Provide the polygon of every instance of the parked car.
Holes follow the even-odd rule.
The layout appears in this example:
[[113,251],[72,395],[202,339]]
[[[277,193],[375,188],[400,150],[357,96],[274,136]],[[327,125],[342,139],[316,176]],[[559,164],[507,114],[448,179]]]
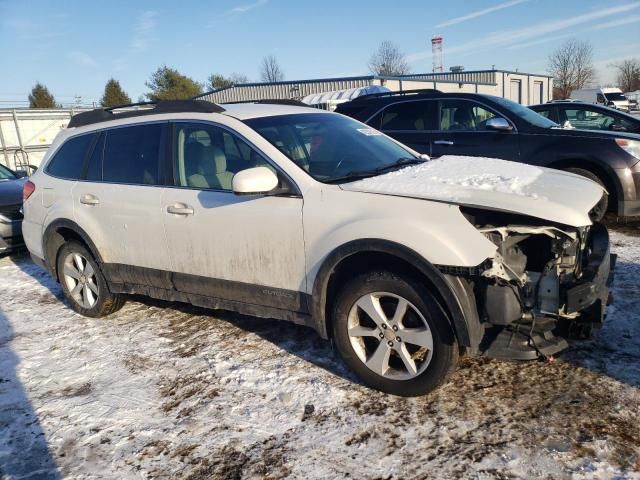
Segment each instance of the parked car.
[[530,106],[529,108],[557,123],[563,125],[568,121],[572,127],[579,129],[599,130],[634,133],[635,134],[640,134],[640,118],[634,116],[608,107],[578,102],[556,102]]
[[22,216],[21,210],[22,204],[22,194],[25,181],[23,172],[14,172],[0,163],[0,254],[11,252],[24,247],[21,230]]
[[342,115],[296,106],[258,103],[221,106],[202,101],[158,102],[153,110],[123,112],[102,110],[77,114],[53,142],[42,167],[24,186],[24,238],[34,260],[58,279],[71,308],[87,317],[100,317],[117,311],[130,293],[297,322],[312,327],[324,338],[332,338],[343,359],[368,386],[399,395],[418,395],[437,387],[455,368],[460,351],[504,358],[531,359],[566,348],[566,340],[553,334],[561,324],[588,325],[601,322],[609,296],[608,282],[612,269],[607,230],[587,215],[604,193],[600,185],[576,175],[506,161],[466,158],[431,161],[379,132]]
[[597,206],[597,218],[601,218],[608,209],[622,216],[640,215],[640,137],[623,132],[612,132],[562,129],[558,124],[515,102],[497,96],[459,93],[444,93],[434,90],[420,90],[362,97],[340,105],[335,111],[352,117],[380,130],[416,150],[434,157],[445,155],[466,155],[499,158],[559,169],[585,176],[604,186],[608,193]]
[[571,99],[582,101],[587,103],[603,105],[624,111],[629,112],[629,101],[620,89],[615,87],[599,87],[597,88],[589,88],[574,90],[571,94]]

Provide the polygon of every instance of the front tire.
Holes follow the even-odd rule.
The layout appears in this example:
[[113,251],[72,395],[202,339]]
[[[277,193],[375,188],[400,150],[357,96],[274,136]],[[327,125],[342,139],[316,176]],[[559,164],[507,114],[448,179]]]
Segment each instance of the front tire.
[[455,337],[447,318],[440,306],[424,285],[408,277],[400,276],[388,271],[373,271],[355,277],[344,286],[336,301],[333,316],[333,334],[336,346],[345,363],[369,386],[381,391],[401,396],[414,396],[426,394],[440,385],[454,370],[458,359],[459,351]]
[[96,318],[106,316],[120,309],[125,301],[122,295],[112,293],[109,289],[99,264],[87,248],[79,242],[72,241],[67,243],[60,249],[57,259],[57,269],[59,280],[65,295],[72,309],[84,316]]

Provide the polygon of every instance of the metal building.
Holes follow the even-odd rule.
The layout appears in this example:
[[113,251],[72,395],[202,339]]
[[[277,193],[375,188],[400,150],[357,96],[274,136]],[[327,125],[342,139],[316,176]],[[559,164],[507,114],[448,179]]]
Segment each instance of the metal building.
[[251,83],[234,85],[203,94],[199,98],[221,103],[267,99],[301,99],[311,95],[376,85],[384,86],[393,91],[426,88],[435,88],[447,92],[455,91],[490,94],[508,98],[524,105],[543,103],[551,99],[553,87],[552,77],[542,74],[521,73],[516,71],[496,70],[479,70],[477,71],[464,71],[417,74],[390,77],[372,76],[342,77],[268,83]]
[[12,168],[22,168],[26,165],[39,166],[43,157],[56,135],[66,127],[71,117],[75,114],[89,109],[85,108],[57,109],[50,109],[11,108],[7,109],[0,109],[0,163]]

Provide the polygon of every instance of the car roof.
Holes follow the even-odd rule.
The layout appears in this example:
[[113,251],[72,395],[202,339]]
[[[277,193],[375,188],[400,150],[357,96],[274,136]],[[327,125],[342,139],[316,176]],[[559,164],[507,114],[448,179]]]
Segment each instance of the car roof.
[[[205,105],[197,104],[191,109],[188,102],[177,101],[175,107],[169,102],[163,102],[157,112],[151,109],[140,111],[127,110],[122,114],[118,113],[114,116],[109,116],[111,109],[98,109],[85,112],[75,115],[65,129],[69,134],[82,133],[108,128],[159,121],[184,120],[195,118],[205,119],[215,115],[225,115],[242,121],[255,118],[283,115],[316,113],[314,114],[330,114],[330,112],[300,105],[296,101],[286,100],[277,100],[259,101],[233,104],[216,104],[202,101]],[[117,109],[129,107],[127,106],[114,108]]]

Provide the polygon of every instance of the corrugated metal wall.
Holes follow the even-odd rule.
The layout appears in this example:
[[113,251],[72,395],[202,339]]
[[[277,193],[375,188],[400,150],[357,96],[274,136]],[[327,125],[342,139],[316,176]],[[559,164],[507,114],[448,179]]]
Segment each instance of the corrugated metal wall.
[[449,72],[430,74],[420,74],[407,76],[406,78],[411,78],[415,79],[428,80],[453,81],[463,83],[483,83],[485,84],[496,83],[496,71],[470,71],[466,72],[462,71],[463,72]]
[[376,84],[384,84],[383,80],[399,79],[457,83],[471,85],[495,85],[500,84],[500,75],[512,73],[546,81],[548,76],[496,70],[486,70],[482,71],[469,71],[434,73],[415,74],[395,77],[385,77],[369,76],[282,82],[272,83],[255,83],[239,85],[202,95],[201,98],[217,103],[233,102],[264,99],[271,99],[292,98],[299,99],[311,94],[355,88]]
[[337,79],[314,80],[295,82],[286,82],[255,84],[247,84],[235,86],[225,89],[203,95],[199,98],[217,103],[223,103],[241,101],[265,99],[279,99],[302,98],[310,94],[368,86],[373,84],[374,76],[367,76],[365,77],[356,77]]

